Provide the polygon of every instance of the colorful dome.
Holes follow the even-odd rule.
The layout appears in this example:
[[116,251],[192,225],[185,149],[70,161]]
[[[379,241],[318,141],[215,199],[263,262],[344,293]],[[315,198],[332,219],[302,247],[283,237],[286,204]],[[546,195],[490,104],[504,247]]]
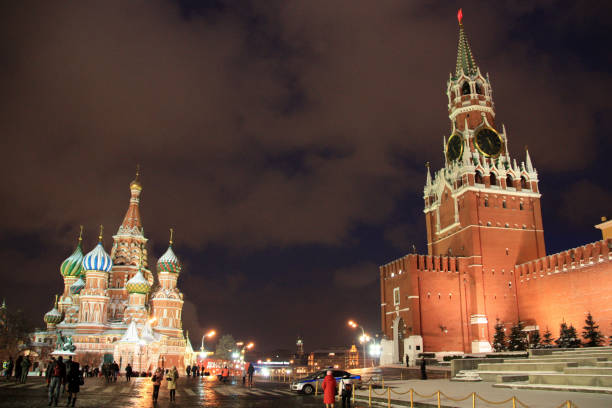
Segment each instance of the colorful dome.
[[60,271],[63,277],[72,276],[80,276],[83,271],[83,267],[82,263],[83,259],[83,254],[80,240],[77,247],[71,255],[66,259],[62,263],[60,267]]
[[54,306],[51,310],[44,315],[44,319],[45,323],[50,324],[57,324],[61,322],[63,318],[62,314],[58,311],[57,306],[57,295],[56,298]]
[[74,295],[78,295],[85,286],[85,282],[83,281],[82,277],[79,277],[70,287],[70,293]]
[[151,288],[151,286],[147,280],[144,277],[140,269],[126,284],[126,290],[130,293],[148,294]]
[[172,246],[170,245],[167,250],[159,259],[157,263],[157,267],[158,273],[163,272],[176,273],[176,274],[180,273],[182,267],[178,259],[172,249]]
[[84,256],[82,263],[84,270],[102,271],[109,272],[113,266],[111,257],[106,253],[103,247],[101,242],[99,242],[94,249]]

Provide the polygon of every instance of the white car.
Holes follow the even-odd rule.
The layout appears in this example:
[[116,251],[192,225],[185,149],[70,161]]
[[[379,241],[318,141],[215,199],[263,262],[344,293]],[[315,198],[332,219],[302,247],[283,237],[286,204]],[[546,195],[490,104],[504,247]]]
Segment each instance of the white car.
[[[290,384],[290,389],[293,391],[301,392],[308,395],[315,393],[315,389],[318,387],[319,392],[322,392],[321,388],[321,384],[328,370],[324,369],[316,372],[306,377],[296,380]],[[334,377],[337,382],[343,378],[350,378],[355,386],[358,387],[361,382],[361,376],[352,374],[346,371],[338,370],[331,370]]]

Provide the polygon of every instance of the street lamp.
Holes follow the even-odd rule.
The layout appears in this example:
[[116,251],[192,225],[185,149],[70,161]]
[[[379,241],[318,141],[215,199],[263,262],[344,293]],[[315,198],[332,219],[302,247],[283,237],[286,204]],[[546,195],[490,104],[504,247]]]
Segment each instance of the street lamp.
[[215,336],[216,335],[216,331],[214,330],[212,330],[202,336],[201,351],[204,352],[204,341],[205,337],[209,337],[210,338]]
[[369,342],[370,338],[365,332],[364,328],[363,327],[352,320],[348,320],[348,325],[353,328],[360,328],[362,331],[362,336],[359,337],[360,342],[363,344],[363,367],[365,370],[366,358],[366,352],[365,350],[367,342]]

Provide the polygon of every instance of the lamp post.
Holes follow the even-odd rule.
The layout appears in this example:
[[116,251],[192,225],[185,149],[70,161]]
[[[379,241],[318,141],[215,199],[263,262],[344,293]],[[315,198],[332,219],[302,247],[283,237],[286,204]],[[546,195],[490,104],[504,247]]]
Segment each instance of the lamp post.
[[207,336],[208,337],[210,338],[215,336],[216,335],[216,331],[214,330],[212,330],[202,336],[201,345],[201,351],[204,352],[204,340]]
[[366,350],[365,352],[366,345],[370,338],[365,332],[364,328],[363,327],[352,320],[348,320],[348,325],[353,328],[360,328],[362,331],[362,336],[360,337],[360,341],[363,345],[363,367],[365,370],[366,358]]

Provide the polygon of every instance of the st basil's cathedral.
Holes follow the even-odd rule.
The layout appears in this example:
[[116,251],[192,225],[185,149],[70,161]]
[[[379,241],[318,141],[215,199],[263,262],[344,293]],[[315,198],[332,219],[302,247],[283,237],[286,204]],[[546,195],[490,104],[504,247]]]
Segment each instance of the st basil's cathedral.
[[139,208],[142,186],[137,174],[135,180],[130,183],[130,200],[126,214],[113,239],[113,243],[109,256],[104,247],[102,225],[97,245],[84,256],[82,248],[82,228],[75,251],[59,266],[64,283],[63,293],[55,298],[55,305],[44,317],[46,330],[34,333],[34,345],[47,345],[49,349],[55,348],[58,335],[71,340],[79,361],[96,367],[102,361],[117,361],[123,371],[128,362],[136,372],[149,371],[155,367],[185,367],[185,358],[192,350],[191,345],[183,332],[182,319],[183,295],[176,286],[182,267],[172,248],[172,229],[169,247],[156,263],[157,281],[148,266],[147,239],[144,235]]

